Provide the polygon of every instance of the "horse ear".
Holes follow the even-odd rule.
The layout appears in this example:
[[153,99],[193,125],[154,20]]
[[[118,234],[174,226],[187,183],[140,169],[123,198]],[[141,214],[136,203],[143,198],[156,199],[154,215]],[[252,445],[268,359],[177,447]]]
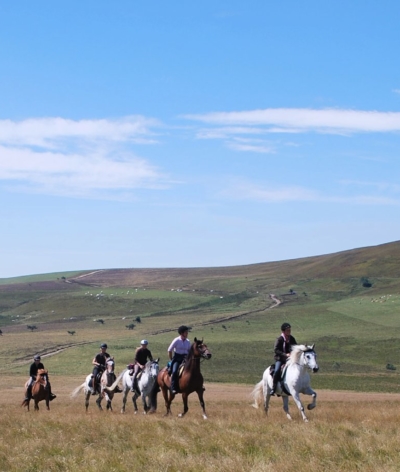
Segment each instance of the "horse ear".
[[314,343],[311,347],[312,350],[314,350],[315,345]]
[[195,342],[197,342],[197,338],[195,336],[194,341]]
[[158,358],[154,361],[157,363],[159,363],[160,358]]

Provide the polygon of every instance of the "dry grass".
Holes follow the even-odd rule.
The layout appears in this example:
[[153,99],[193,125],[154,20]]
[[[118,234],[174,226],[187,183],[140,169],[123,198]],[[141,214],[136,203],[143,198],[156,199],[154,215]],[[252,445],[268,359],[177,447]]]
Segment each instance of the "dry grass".
[[115,395],[113,412],[98,411],[92,397],[88,415],[84,411],[83,396],[73,401],[69,396],[71,391],[84,380],[79,377],[53,378],[53,389],[59,397],[51,404],[51,411],[46,411],[42,402],[40,412],[26,412],[19,406],[22,399],[24,378],[3,376],[0,381],[1,396],[0,419],[2,438],[0,445],[0,470],[9,472],[34,471],[153,471],[219,471],[240,472],[244,470],[257,472],[278,470],[282,472],[297,470],[332,471],[400,471],[400,448],[398,441],[400,418],[400,395],[364,394],[319,391],[318,408],[309,413],[310,422],[306,424],[302,422],[294,404],[290,402],[294,420],[289,422],[282,411],[280,399],[273,398],[268,420],[262,411],[253,409],[249,396],[252,386],[221,385],[217,384],[207,385],[205,397],[209,420],[202,420],[196,395],[190,395],[189,412],[185,418],[175,417],[182,409],[179,395],[173,405],[173,417],[163,418],[164,406],[160,397],[158,412],[154,415],[134,415],[132,406],[128,403],[126,415],[120,415],[122,399],[120,394]]

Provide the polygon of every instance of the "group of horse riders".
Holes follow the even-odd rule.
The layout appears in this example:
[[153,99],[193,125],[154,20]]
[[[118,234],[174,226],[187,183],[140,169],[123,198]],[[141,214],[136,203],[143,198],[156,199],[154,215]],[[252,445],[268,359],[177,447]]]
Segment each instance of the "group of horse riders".
[[[172,374],[171,379],[171,391],[176,394],[178,390],[178,368],[187,356],[191,346],[188,336],[189,328],[183,325],[178,328],[179,336],[174,339],[168,349],[169,363],[169,372]],[[153,361],[153,357],[151,352],[148,348],[148,341],[144,339],[140,342],[140,346],[136,350],[133,364],[131,365],[132,383],[131,392],[137,391],[137,377],[140,371],[144,369],[145,365],[148,360]],[[96,394],[97,390],[97,383],[99,380],[99,376],[105,369],[106,363],[110,355],[107,351],[108,346],[105,342],[100,345],[100,351],[93,359],[92,363],[94,366],[92,373],[92,395]],[[32,386],[36,378],[38,369],[44,369],[39,355],[35,355],[33,363],[30,368],[30,376],[29,383],[26,394],[26,400],[30,400],[32,395]],[[50,392],[50,401],[57,397],[51,391],[50,383],[48,383]],[[117,386],[115,392],[123,391]]]
[[[189,328],[183,325],[178,328],[178,336],[174,338],[167,350],[169,359],[168,366],[168,371],[171,377],[171,385],[170,389],[173,394],[179,393],[178,379],[179,377],[179,367],[183,362],[188,354],[191,347],[191,344],[188,338]],[[291,347],[297,343],[295,339],[291,334],[291,325],[286,322],[281,325],[281,335],[275,340],[274,348],[275,368],[273,378],[273,387],[270,395],[274,395],[279,379],[280,381],[281,368],[286,362],[290,356]],[[152,353],[148,348],[148,341],[144,338],[135,352],[134,360],[131,371],[132,379],[132,383],[131,392],[137,391],[137,377],[139,373],[144,367],[148,360],[153,361]],[[96,394],[97,390],[98,375],[104,371],[106,363],[110,356],[107,351],[108,345],[104,342],[100,347],[100,351],[94,358],[92,362],[94,366],[92,374],[92,395]],[[36,378],[38,370],[44,368],[39,355],[35,355],[33,363],[30,368],[30,378],[26,395],[26,400],[30,399],[32,395],[32,386]],[[50,401],[57,397],[51,391],[51,384],[48,382]],[[117,386],[115,389],[116,393],[123,391]]]

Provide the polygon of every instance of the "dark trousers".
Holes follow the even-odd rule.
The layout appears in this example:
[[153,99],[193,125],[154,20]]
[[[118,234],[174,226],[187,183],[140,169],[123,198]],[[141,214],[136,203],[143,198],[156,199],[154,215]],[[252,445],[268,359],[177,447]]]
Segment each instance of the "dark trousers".
[[179,391],[179,384],[178,371],[181,364],[185,359],[186,357],[187,356],[175,353],[171,362],[172,366],[171,367],[172,374],[171,375],[171,390],[174,390]]
[[275,391],[278,382],[280,378],[281,374],[281,367],[283,363],[282,361],[276,361],[275,363],[275,367],[273,379],[273,388]]

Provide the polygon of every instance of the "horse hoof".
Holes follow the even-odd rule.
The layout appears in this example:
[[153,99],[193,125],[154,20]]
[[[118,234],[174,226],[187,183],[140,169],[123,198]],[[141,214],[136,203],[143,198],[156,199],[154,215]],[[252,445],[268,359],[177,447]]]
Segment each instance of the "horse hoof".
[[317,406],[313,404],[309,404],[307,407],[308,410],[311,410],[315,408]]

